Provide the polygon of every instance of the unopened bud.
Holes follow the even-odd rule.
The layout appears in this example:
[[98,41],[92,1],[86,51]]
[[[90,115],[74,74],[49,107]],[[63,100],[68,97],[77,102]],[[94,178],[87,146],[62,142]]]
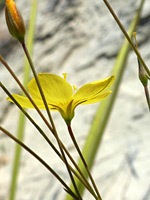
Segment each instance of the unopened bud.
[[6,0],[5,15],[8,28],[11,35],[22,43],[24,42],[25,31],[25,27],[23,18],[20,12],[17,8],[14,1],[12,0]]
[[[137,57],[139,69],[139,78],[144,87],[147,87],[148,82],[148,78],[146,74],[145,70],[142,65],[138,57]],[[136,32],[133,33],[133,34],[135,41],[135,43],[137,51],[138,51],[138,45],[136,37]]]
[[147,87],[148,83],[148,79],[144,69],[139,60],[138,59],[139,71],[139,78],[144,87]]

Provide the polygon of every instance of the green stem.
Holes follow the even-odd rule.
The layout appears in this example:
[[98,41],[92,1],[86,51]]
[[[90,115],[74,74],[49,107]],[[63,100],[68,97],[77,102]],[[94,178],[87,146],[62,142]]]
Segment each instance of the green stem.
[[[95,193],[89,183],[85,176],[82,172],[78,165],[76,163],[71,156],[64,145],[63,144],[62,142],[62,146],[67,155],[73,164],[80,174],[84,180],[84,183],[86,183],[86,187],[89,191],[95,198],[96,200],[97,198],[97,197]],[[82,180],[81,182],[83,183]]]
[[[39,0],[32,0],[32,8],[30,12],[30,19],[28,28],[28,32],[27,35],[28,33],[27,40],[27,45],[30,55],[33,55],[33,45],[34,41],[35,29],[35,25],[37,13],[38,1]],[[30,73],[30,67],[27,59],[25,57],[25,63],[24,80],[23,84],[25,87],[25,89],[29,81]]]
[[[119,19],[111,7],[107,0],[103,0],[105,4],[114,18],[121,30],[131,46],[134,51],[139,59],[141,63],[146,71],[148,75],[149,76],[150,76],[150,72],[143,59],[134,45],[134,44],[130,38],[128,34],[122,25]],[[141,6],[140,4],[139,10],[140,8],[139,13],[142,8],[142,6],[144,4],[145,0],[144,0],[140,3],[142,4]]]
[[20,145],[34,157],[44,166],[53,174],[66,189],[69,193],[69,194],[73,194],[71,195],[76,199],[78,199],[76,195],[74,193],[68,186],[61,178],[48,164],[40,157],[33,151],[27,146],[18,139],[15,137],[5,129],[1,126],[0,125],[0,130],[10,137],[12,139],[17,143]]
[[67,125],[68,129],[68,131],[72,140],[79,155],[84,165],[87,172],[92,183],[96,193],[97,193],[98,197],[99,200],[103,200],[102,199],[96,185],[94,180],[91,174],[87,164],[83,156],[81,151],[75,138],[72,130],[71,125]]
[[79,199],[83,200],[82,199],[79,192],[75,182],[74,178],[70,169],[69,166],[68,162],[65,155],[62,147],[61,142],[58,135],[52,118],[47,102],[43,91],[35,70],[35,68],[33,64],[32,60],[30,56],[27,48],[26,47],[25,43],[22,43],[22,46],[29,62],[30,66],[36,81],[39,91],[41,95],[41,97],[45,106],[45,108],[47,112],[50,122],[52,126],[53,132],[57,141],[59,147],[62,155],[64,159],[64,162],[66,166],[68,172],[74,186],[76,192],[77,192]]
[[149,94],[148,87],[145,86],[144,89],[147,102],[149,110],[150,112],[150,99]]
[[26,43],[22,43],[22,46],[24,50],[26,56],[30,65],[32,71],[35,78],[35,80],[37,84],[39,91],[41,95],[41,97],[45,106],[45,108],[47,112],[49,119],[52,125],[54,125],[50,111],[48,105],[44,94],[38,78],[37,75],[37,74],[34,67],[33,63],[27,48],[25,44]]

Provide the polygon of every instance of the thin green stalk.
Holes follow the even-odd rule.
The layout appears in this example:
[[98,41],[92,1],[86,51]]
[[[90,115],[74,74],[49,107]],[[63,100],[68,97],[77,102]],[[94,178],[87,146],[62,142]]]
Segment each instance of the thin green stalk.
[[[17,189],[17,181],[19,172],[21,155],[21,150],[22,150],[20,145],[16,144],[15,152],[14,157],[13,167],[11,180],[10,187],[10,194],[9,198],[10,200],[14,200],[15,198],[16,193]],[[32,5],[31,13],[30,18],[30,22],[28,31],[28,40],[27,44],[31,54],[32,54],[33,44],[34,33],[36,17],[37,3],[38,3],[37,0],[33,0]],[[17,138],[21,141],[23,141],[24,136],[25,126],[26,119],[23,113],[21,112],[20,111],[19,117],[17,134]],[[25,63],[24,72],[24,79],[23,84],[25,88],[29,80],[30,74],[29,66],[27,62]]]
[[144,87],[145,94],[147,103],[148,105],[149,111],[150,113],[150,98],[149,94],[148,87]]
[[[103,0],[105,4],[114,18],[121,30],[128,41],[132,48],[136,54],[141,63],[146,71],[148,75],[149,76],[150,76],[150,72],[143,59],[134,45],[134,44],[130,38],[130,37],[124,28],[119,19],[112,8],[111,7],[107,0]],[[144,4],[145,0],[141,1],[141,4],[140,4],[138,12],[141,12],[141,10]]]
[[50,122],[52,126],[53,132],[57,141],[59,147],[62,155],[64,159],[65,164],[70,177],[74,186],[75,190],[77,193],[79,197],[79,199],[82,199],[79,192],[77,187],[76,186],[76,182],[75,184],[74,178],[70,169],[69,166],[68,162],[65,155],[59,138],[53,121],[48,105],[42,88],[37,75],[35,68],[29,53],[25,43],[22,43],[22,48],[23,46],[24,51],[29,63],[37,84],[39,91],[41,95],[41,97],[45,106],[45,108],[47,112]]
[[99,200],[103,200],[102,199],[99,192],[94,180],[91,174],[87,164],[85,160],[83,155],[82,154],[81,150],[80,149],[73,133],[71,125],[67,125],[68,129],[68,131],[72,140],[77,151],[83,163],[83,165],[84,165],[90,179],[92,183],[96,193],[97,193],[98,197]]
[[[125,39],[122,47],[117,57],[115,65],[112,74],[115,75],[116,79],[112,86],[111,85],[112,92],[113,90],[112,94],[102,101],[98,109],[90,129],[89,133],[82,151],[82,153],[88,165],[89,169],[91,169],[93,165],[94,159],[96,155],[99,146],[102,139],[103,134],[109,118],[110,117],[110,113],[112,109],[119,87],[125,68],[127,60],[129,54],[130,46],[129,42]],[[136,13],[131,23],[128,34],[129,34],[130,40],[132,37],[138,22],[141,12],[143,5],[141,0],[140,8]],[[77,185],[81,194],[82,194],[84,190],[84,186],[77,179],[76,181]],[[82,170],[86,177],[88,177],[88,176],[80,159],[78,165],[81,170]],[[67,195],[66,200],[72,200],[72,198],[68,196]]]
[[91,194],[95,197],[96,200],[97,198],[97,197],[95,193],[89,183],[87,179],[83,173],[80,168],[76,163],[69,153],[66,148],[63,144],[64,143],[61,144],[64,150],[71,161],[77,170],[80,174],[84,180],[84,181],[86,184],[87,188]]
[[[37,12],[38,4],[38,0],[33,0],[32,3],[31,16],[31,20],[29,22],[28,30],[27,45],[29,52],[32,57],[33,54],[33,45],[34,41],[35,29],[35,25]],[[23,84],[24,83],[23,85],[26,87],[29,81],[30,73],[30,67],[27,59],[25,57],[25,63],[24,80]]]
[[20,145],[28,152],[34,157],[45,167],[55,176],[57,180],[59,180],[60,183],[65,187],[66,191],[70,192],[68,193],[71,194],[73,198],[78,199],[76,195],[74,193],[68,186],[55,171],[40,157],[33,151],[27,146],[22,142],[15,137],[9,132],[1,126],[0,125],[0,130],[8,136],[13,140]]
[[46,100],[46,99],[42,89],[41,85],[37,76],[37,74],[35,70],[35,68],[30,55],[25,43],[23,43],[21,44],[26,56],[29,63],[29,65],[31,69],[33,74],[39,90],[41,97],[45,106],[45,108],[47,112],[49,119],[52,125],[53,123],[52,117]]

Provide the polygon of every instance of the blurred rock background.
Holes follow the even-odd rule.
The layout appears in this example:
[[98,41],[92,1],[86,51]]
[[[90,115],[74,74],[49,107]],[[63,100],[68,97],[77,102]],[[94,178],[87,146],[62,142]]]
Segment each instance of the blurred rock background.
[[[34,53],[33,60],[35,64],[37,72],[47,72],[61,75],[64,71],[68,73],[68,81],[78,87],[88,82],[104,78],[110,75],[116,59],[117,54],[121,46],[124,37],[103,2],[99,0],[45,0],[39,2],[36,26]],[[97,154],[92,172],[104,200],[150,200],[150,118],[142,86],[138,79],[138,68],[135,54],[131,52],[117,98],[101,145]],[[23,151],[22,155],[17,194],[17,200],[63,200],[65,194],[61,186],[49,172],[38,162],[27,153]],[[9,34],[6,26],[3,7],[0,3],[0,51],[21,81],[23,77],[23,71],[24,55],[20,45]],[[69,181],[65,168],[46,143],[31,124],[27,121],[25,135],[25,143],[42,156],[50,165],[54,167],[65,180]],[[0,200],[4,200],[8,199],[10,177],[12,168],[13,156],[15,144],[7,137],[2,133],[0,133]],[[76,111],[76,115],[73,121],[73,128],[80,146],[82,147],[94,116],[99,104],[78,107]],[[150,63],[150,1],[146,0],[137,32],[137,37],[141,54],[149,67]],[[18,115],[18,109],[13,105],[5,100],[6,96],[2,90],[0,90],[0,124],[10,131],[15,134],[17,129]],[[110,0],[110,3],[119,17],[123,25],[127,30],[140,2],[139,0]],[[74,150],[63,121],[58,113],[53,113],[61,139],[66,143],[70,151],[76,159],[77,155]],[[13,93],[20,93],[20,89],[2,64],[0,64],[0,81]],[[23,0],[16,2],[24,17],[27,26],[28,24],[30,9],[30,1]],[[29,110],[29,112],[47,132],[54,144],[55,140],[41,121],[35,111]],[[92,199],[85,191],[84,199]]]

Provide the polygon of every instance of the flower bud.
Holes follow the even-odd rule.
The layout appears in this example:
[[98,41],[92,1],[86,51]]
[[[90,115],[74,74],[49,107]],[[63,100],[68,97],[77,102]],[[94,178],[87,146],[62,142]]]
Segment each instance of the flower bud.
[[138,59],[139,71],[139,78],[144,87],[147,87],[148,83],[148,78],[146,74],[144,69],[139,60]]
[[5,15],[8,28],[11,35],[22,43],[24,42],[25,30],[24,20],[23,19],[21,14],[17,8],[14,1],[12,0],[6,0]]

